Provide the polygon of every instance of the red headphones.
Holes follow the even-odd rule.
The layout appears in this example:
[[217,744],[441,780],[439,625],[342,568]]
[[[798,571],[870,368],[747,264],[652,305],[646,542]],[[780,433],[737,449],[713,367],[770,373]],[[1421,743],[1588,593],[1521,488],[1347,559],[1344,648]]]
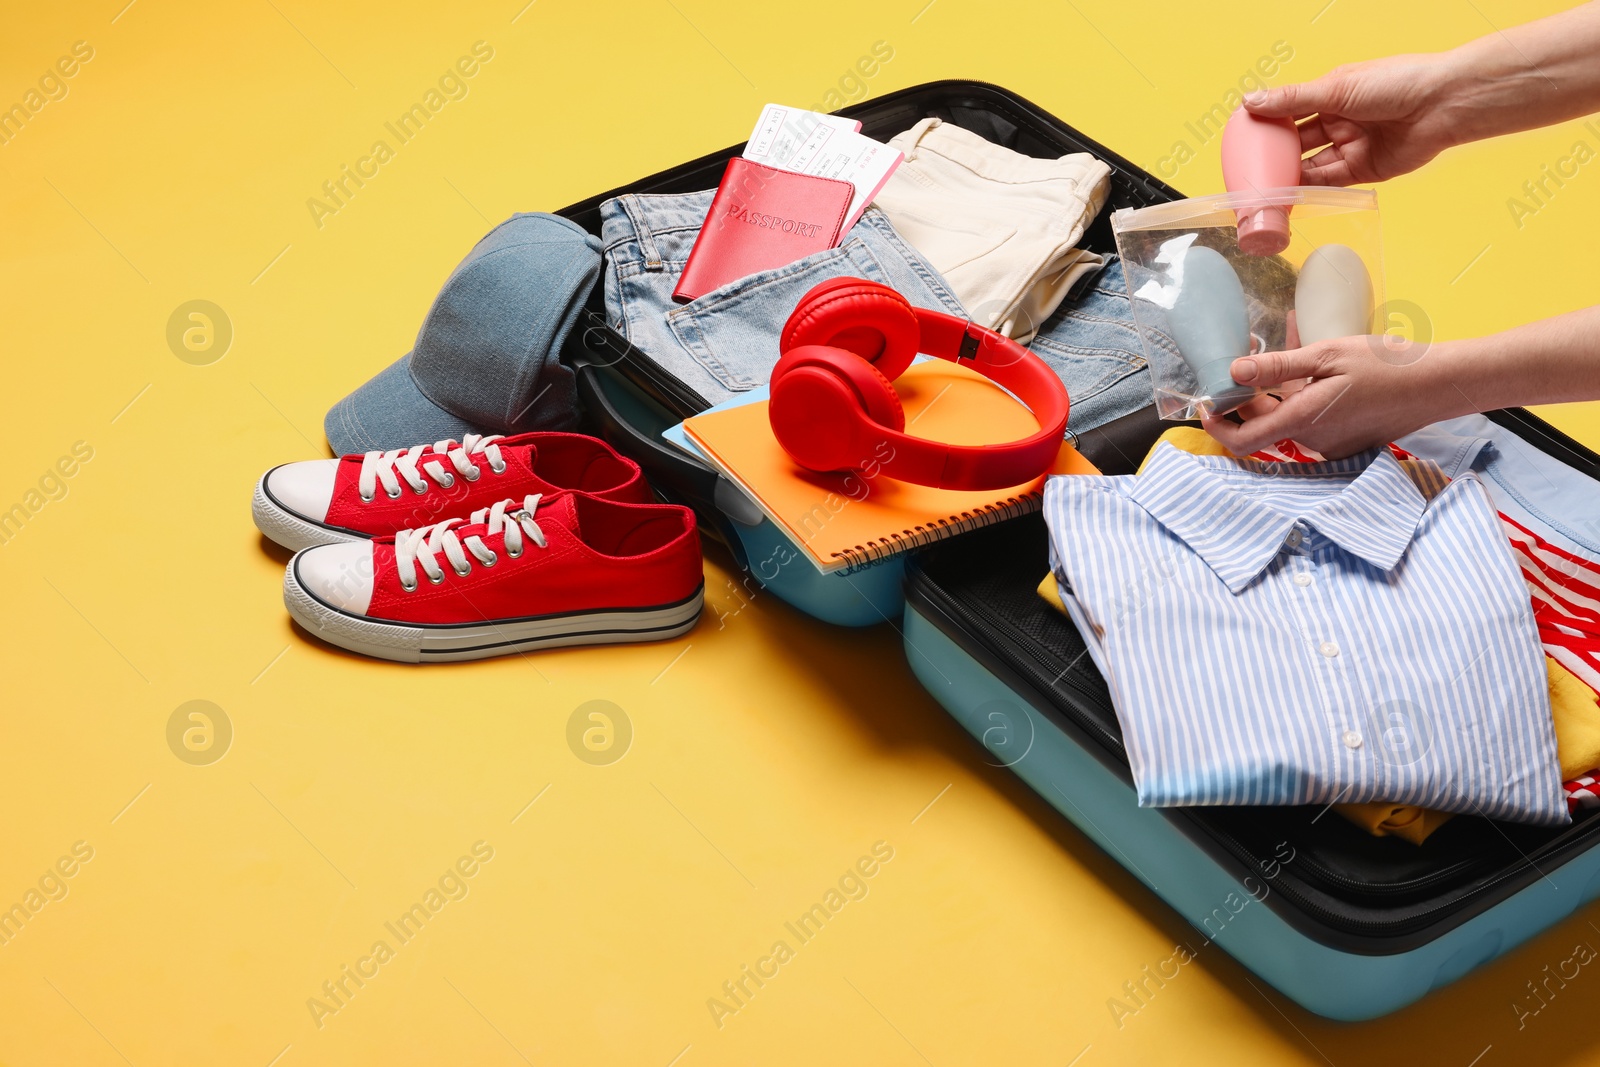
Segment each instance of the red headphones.
[[[951,489],[976,490],[998,489],[1024,484],[1046,473],[1057,457],[1068,420],[1069,398],[1063,383],[1043,361],[1016,342],[955,316],[915,307],[893,288],[860,278],[837,278],[816,286],[803,297],[783,327],[779,343],[781,355],[770,379],[769,419],[779,445],[802,467],[817,471],[856,469],[876,463],[884,474],[900,480]],[[1007,443],[972,446],[947,444],[906,434],[904,412],[892,384],[920,352],[970,367],[1010,391],[1030,409],[1042,428],[1033,436]],[[881,456],[884,442],[892,447],[891,458]]]

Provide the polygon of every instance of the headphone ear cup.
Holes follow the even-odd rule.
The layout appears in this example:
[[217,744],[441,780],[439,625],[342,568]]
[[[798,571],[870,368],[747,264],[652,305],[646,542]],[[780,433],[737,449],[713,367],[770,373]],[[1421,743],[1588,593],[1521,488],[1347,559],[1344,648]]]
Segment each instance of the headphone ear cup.
[[891,383],[874,367],[852,352],[820,346],[801,346],[784,355],[775,368],[770,382],[769,421],[779,444],[800,466],[820,472],[853,468],[866,462],[868,449],[862,444],[876,426],[899,432],[905,426],[904,411]]
[[851,351],[875,367],[887,380],[897,378],[911,363],[920,348],[921,330],[914,307],[902,294],[890,287],[860,278],[836,278],[816,286],[801,299],[780,333],[780,353],[812,344]]

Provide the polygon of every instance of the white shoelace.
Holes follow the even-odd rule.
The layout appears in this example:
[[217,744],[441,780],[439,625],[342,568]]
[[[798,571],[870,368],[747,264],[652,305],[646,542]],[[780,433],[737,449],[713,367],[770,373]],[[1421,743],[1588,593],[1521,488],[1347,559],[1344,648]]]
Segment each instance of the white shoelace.
[[470,482],[476,482],[482,473],[469,457],[482,455],[495,475],[506,470],[497,442],[501,436],[467,434],[461,443],[449,438],[430,445],[417,445],[405,450],[371,451],[364,454],[358,480],[358,488],[363,502],[371,502],[375,497],[377,485],[380,481],[389,499],[396,499],[401,495],[400,482],[402,477],[414,492],[421,494],[427,492],[428,484],[421,476],[424,472],[444,489],[455,485],[455,475],[445,470],[440,458],[447,459],[459,475]]
[[431,583],[438,584],[444,580],[444,572],[436,557],[442,551],[455,573],[463,577],[471,571],[468,552],[484,567],[494,566],[499,557],[475,533],[461,538],[456,527],[464,525],[485,525],[487,534],[503,533],[506,552],[513,559],[524,553],[524,534],[542,549],[547,546],[546,537],[533,516],[540,502],[541,493],[526,496],[520,505],[515,499],[508,499],[472,513],[469,520],[455,518],[417,529],[396,533],[396,566],[402,588],[409,593],[418,587],[416,569],[419,564]]

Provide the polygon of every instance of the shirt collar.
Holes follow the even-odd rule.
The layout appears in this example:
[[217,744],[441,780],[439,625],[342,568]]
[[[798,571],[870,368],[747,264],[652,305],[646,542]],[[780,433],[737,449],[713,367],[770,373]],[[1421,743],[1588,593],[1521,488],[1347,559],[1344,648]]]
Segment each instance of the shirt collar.
[[[1163,442],[1138,478],[1131,498],[1205,561],[1235,595],[1243,591],[1277,557],[1296,521],[1303,521],[1344,550],[1386,573],[1396,566],[1411,543],[1428,501],[1386,447],[1341,460],[1316,463],[1276,463],[1226,457],[1192,455]],[[1334,475],[1355,475],[1339,492],[1321,496],[1317,503],[1291,511],[1280,511],[1231,486],[1229,479],[1210,476],[1212,470],[1241,469],[1284,479],[1312,479]]]

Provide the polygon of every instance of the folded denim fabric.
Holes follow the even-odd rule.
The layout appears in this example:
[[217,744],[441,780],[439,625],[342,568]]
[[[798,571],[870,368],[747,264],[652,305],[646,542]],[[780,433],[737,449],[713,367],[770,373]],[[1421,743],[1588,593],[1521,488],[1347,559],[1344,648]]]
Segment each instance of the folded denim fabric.
[[[671,296],[715,191],[685,194],[626,194],[601,205],[606,315],[613,328],[712,404],[765,383],[778,356],[777,339],[781,326],[805,292],[827,278],[854,275],[891,284],[915,305],[966,317],[967,313],[937,270],[902,238],[883,212],[871,206],[840,247],[730,283],[687,304],[677,305]],[[1029,347],[1058,373],[1073,404],[1068,428],[1080,433],[1151,403],[1151,389],[1143,349],[1135,329],[1120,263],[1113,255],[1100,273],[1082,275],[1073,293],[1043,325]]]
[[449,275],[426,316],[412,351],[335,405],[325,417],[325,435],[338,455],[399,448],[476,433],[519,433],[534,430],[570,430],[579,421],[574,374],[558,360],[560,349],[600,274],[599,241],[569,220],[546,213],[520,213],[491,230]]
[[1103,207],[1109,192],[1110,166],[1084,152],[1046,160],[1021,154],[938,118],[926,118],[888,142],[906,156],[874,201],[898,230],[946,279],[974,321],[1026,344],[1084,274],[1102,264],[1101,256],[1076,247],[1085,229]]
[[779,357],[778,338],[782,326],[803,295],[820,282],[842,276],[864,277],[894,287],[916,306],[964,316],[963,307],[935,269],[902,239],[882,213],[870,207],[838,247],[808,256],[786,266],[753,274],[722,286],[682,306],[671,298],[715,193],[714,189],[684,194],[626,194],[601,204],[606,315],[611,326],[712,405],[766,382]]
[[1148,363],[1133,317],[1120,258],[1113,253],[1099,272],[1083,275],[1068,296],[1042,325],[1027,347],[1046,362],[1067,386],[1071,402],[1068,429],[1080,434],[1151,404],[1153,395]]

